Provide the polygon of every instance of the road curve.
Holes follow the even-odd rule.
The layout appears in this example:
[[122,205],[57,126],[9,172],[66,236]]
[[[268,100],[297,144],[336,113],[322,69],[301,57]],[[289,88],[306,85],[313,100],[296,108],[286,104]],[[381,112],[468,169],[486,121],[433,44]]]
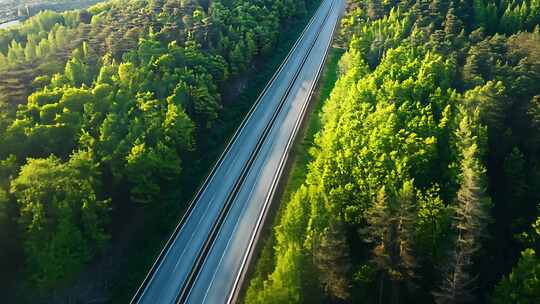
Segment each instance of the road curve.
[[[332,32],[343,6],[342,0],[323,0],[322,4],[287,57],[263,92],[220,158],[193,201],[190,207],[134,297],[130,303],[176,303],[180,294],[189,282],[193,284],[186,294],[188,303],[215,303],[226,302],[238,282],[254,239],[253,234],[257,229],[252,220],[261,218],[269,197],[274,190],[274,185],[281,172],[283,159],[287,154],[308,100],[311,89],[315,84],[332,36]],[[224,216],[221,224],[216,232],[216,222]],[[207,252],[206,259],[201,261],[201,252]],[[212,235],[216,238],[210,245],[208,238]],[[219,277],[228,271],[232,277]],[[194,270],[194,265],[200,265],[200,269]],[[243,239],[244,243],[238,243],[237,239]],[[225,214],[224,207],[230,205]],[[220,290],[221,294],[212,291]]]

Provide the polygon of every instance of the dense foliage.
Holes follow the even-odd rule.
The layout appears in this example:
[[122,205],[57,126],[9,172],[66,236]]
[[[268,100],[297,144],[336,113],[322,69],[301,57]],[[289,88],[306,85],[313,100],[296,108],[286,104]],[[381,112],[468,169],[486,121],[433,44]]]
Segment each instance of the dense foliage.
[[280,26],[293,19],[305,16],[307,5],[316,1],[270,0],[256,1],[152,0],[146,1],[114,0],[102,3],[85,10],[58,13],[47,11],[28,19],[21,26],[0,31],[0,199],[0,244],[3,263],[9,260],[8,256],[17,254],[17,247],[24,255],[24,271],[30,284],[44,290],[76,275],[85,264],[109,245],[112,227],[122,226],[111,222],[111,210],[130,203],[135,204],[158,205],[168,189],[177,189],[187,162],[198,162],[198,145],[219,116],[225,111],[222,96],[232,76],[236,77],[250,68],[255,57],[269,54],[279,35]]
[[339,65],[340,77],[321,115],[322,127],[316,138],[306,180],[283,208],[274,231],[274,257],[269,271],[259,271],[251,281],[245,303],[486,303],[535,303],[540,299],[538,217],[540,169],[540,3],[536,0],[510,1],[455,1],[451,0],[409,1],[351,0],[337,40],[348,48]]

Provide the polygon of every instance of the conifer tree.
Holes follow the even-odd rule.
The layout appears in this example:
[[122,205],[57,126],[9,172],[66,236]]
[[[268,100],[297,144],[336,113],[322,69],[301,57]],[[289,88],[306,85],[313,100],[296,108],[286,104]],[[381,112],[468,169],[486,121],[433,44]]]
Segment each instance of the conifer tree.
[[380,269],[379,286],[379,303],[383,302],[384,286],[386,281],[390,281],[391,285],[391,303],[399,303],[401,286],[402,282],[412,279],[415,276],[414,271],[416,264],[415,258],[412,252],[413,244],[415,216],[416,213],[414,209],[416,197],[412,181],[406,181],[400,189],[388,195],[385,186],[380,190],[367,217],[368,225],[369,239],[375,243],[373,251],[373,262]]
[[455,10],[452,8],[450,8],[447,13],[446,16],[444,23],[444,30],[445,32],[447,37],[451,39],[455,37],[459,34],[463,27],[463,25],[461,21],[455,14]]
[[455,211],[454,228],[456,232],[456,239],[450,255],[450,260],[447,266],[447,274],[439,291],[433,293],[437,304],[447,304],[470,303],[474,302],[473,286],[476,276],[470,272],[475,255],[481,247],[482,238],[486,237],[486,227],[490,220],[489,211],[491,201],[486,191],[486,170],[480,161],[481,155],[481,143],[479,137],[486,133],[482,129],[478,124],[477,115],[473,113],[464,116],[460,123],[457,136],[459,141],[458,145],[462,151],[461,168],[461,181],[457,196]]
[[368,10],[367,8],[368,15],[371,20],[375,20],[383,17],[384,15],[384,8],[382,3],[381,0],[370,0],[368,4]]
[[346,239],[346,233],[344,225],[341,221],[334,220],[325,230],[314,248],[314,258],[320,274],[320,280],[324,287],[325,292],[332,298],[347,300],[350,298],[350,283],[347,277],[351,268],[351,264],[349,252],[349,246]]

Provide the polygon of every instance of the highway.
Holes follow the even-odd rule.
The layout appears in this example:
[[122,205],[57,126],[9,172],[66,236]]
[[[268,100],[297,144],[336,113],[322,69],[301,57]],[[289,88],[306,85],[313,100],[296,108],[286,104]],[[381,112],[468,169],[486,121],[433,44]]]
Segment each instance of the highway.
[[343,0],[323,0],[321,5],[298,40],[237,131],[205,182],[134,297],[131,303],[229,303],[235,300],[262,224],[283,169],[284,165],[322,67],[337,23],[344,6]]

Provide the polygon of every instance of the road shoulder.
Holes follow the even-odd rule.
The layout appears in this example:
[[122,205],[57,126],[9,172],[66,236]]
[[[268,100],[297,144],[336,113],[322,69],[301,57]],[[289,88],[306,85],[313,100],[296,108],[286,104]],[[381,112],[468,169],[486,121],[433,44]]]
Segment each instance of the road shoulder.
[[320,114],[325,101],[329,96],[337,79],[337,68],[338,62],[345,50],[334,47],[332,47],[326,60],[323,72],[315,90],[295,141],[280,181],[260,235],[260,239],[255,248],[253,258],[247,272],[239,297],[240,303],[244,302],[245,294],[253,281],[264,281],[272,271],[275,265],[274,260],[274,227],[279,221],[281,215],[292,195],[301,185],[305,179],[307,172],[307,167],[311,159],[309,149],[313,146],[315,136],[321,128]]

